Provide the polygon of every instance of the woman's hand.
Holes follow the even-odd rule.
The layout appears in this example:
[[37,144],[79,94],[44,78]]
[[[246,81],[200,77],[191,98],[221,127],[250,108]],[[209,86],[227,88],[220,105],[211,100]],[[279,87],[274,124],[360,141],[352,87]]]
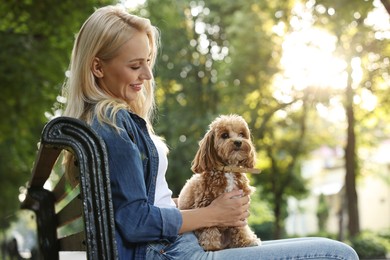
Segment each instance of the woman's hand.
[[242,190],[234,190],[227,193],[222,194],[217,198],[207,207],[210,211],[211,215],[216,222],[211,226],[236,226],[234,227],[245,226],[247,223],[247,219],[249,216],[249,210],[250,200],[249,196],[243,196]]
[[180,210],[182,214],[183,220],[182,226],[179,233],[183,233],[201,228],[217,226],[223,226],[238,227],[247,225],[247,219],[249,216],[249,196],[243,196],[243,192],[239,190],[234,190],[234,191],[222,194],[217,198],[207,207],[185,210]]

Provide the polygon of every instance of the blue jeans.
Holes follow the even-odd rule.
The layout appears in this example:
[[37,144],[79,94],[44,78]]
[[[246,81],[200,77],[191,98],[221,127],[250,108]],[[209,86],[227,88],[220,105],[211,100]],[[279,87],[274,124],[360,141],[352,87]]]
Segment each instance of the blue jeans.
[[263,241],[261,246],[230,249],[212,252],[206,252],[200,247],[194,234],[191,232],[180,235],[175,242],[171,244],[163,242],[149,243],[147,247],[147,259],[158,259],[203,260],[246,260],[263,259],[270,260],[293,259],[297,260],[310,259],[339,259],[350,260],[359,259],[355,251],[349,246],[341,242],[323,238],[305,238],[287,239],[267,241]]

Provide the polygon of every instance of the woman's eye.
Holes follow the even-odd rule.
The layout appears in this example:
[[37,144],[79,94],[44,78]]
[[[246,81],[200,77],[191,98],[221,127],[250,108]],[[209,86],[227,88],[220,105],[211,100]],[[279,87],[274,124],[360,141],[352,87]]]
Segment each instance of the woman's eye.
[[220,136],[224,139],[225,139],[229,138],[229,134],[228,133],[224,133]]
[[136,70],[137,70],[141,67],[139,66],[131,66],[131,69]]

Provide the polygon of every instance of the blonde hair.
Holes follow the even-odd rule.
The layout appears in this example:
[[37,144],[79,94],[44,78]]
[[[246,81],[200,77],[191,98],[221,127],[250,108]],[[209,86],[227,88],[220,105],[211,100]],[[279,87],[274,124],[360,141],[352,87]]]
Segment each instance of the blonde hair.
[[[126,109],[132,111],[147,121],[148,129],[153,133],[153,129],[151,123],[155,109],[154,90],[154,78],[144,81],[144,87],[140,95],[136,100],[130,103],[112,97],[107,94],[99,87],[91,69],[94,58],[97,57],[105,61],[107,61],[115,57],[121,46],[130,39],[133,34],[137,31],[145,32],[148,36],[151,50],[150,57],[150,65],[152,70],[155,63],[159,44],[159,32],[157,28],[151,25],[150,20],[127,13],[121,6],[108,6],[97,9],[85,22],[80,30],[75,41],[72,53],[70,65],[70,74],[63,87],[63,94],[67,99],[67,104],[63,115],[83,119],[89,124],[92,119],[92,115],[96,114],[99,121],[108,123],[116,127],[114,119],[116,112],[121,109]],[[111,109],[111,113],[107,115],[108,109]]]
[[[159,32],[157,28],[151,25],[150,20],[127,13],[122,7],[116,6],[107,6],[98,9],[88,18],[82,26],[77,36],[74,44],[69,68],[70,74],[63,87],[63,94],[67,99],[64,116],[72,117],[81,119],[90,124],[95,113],[101,123],[107,123],[112,126],[118,131],[121,130],[116,126],[115,117],[116,113],[121,109],[125,109],[134,113],[141,117],[146,121],[148,129],[153,135],[154,131],[151,122],[155,111],[154,88],[154,78],[144,81],[144,86],[141,93],[135,101],[127,103],[123,100],[113,97],[104,92],[97,84],[97,80],[92,72],[92,68],[93,60],[97,57],[102,60],[108,61],[116,56],[121,46],[127,42],[132,36],[137,31],[146,33],[149,40],[150,50],[150,67],[153,69],[156,59],[159,43]],[[72,185],[78,184],[78,177],[77,170],[73,163],[74,158],[72,154],[67,152],[64,156],[64,161],[66,172],[66,176]]]

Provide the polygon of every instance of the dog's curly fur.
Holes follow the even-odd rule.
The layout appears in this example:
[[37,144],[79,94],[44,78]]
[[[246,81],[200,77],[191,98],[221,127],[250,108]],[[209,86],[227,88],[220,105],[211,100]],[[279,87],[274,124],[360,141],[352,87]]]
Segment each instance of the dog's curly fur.
[[[204,207],[208,206],[212,201],[222,194],[237,189],[243,190],[243,195],[249,195],[253,192],[254,188],[249,185],[249,181],[245,173],[233,172],[225,172],[217,169],[223,166],[239,166],[249,168],[253,168],[255,163],[255,150],[251,140],[251,136],[247,123],[241,116],[235,115],[223,115],[218,117],[210,124],[209,129],[203,138],[199,143],[199,148],[192,163],[192,170],[195,174],[188,180],[180,193],[178,201],[178,205],[180,209],[188,209]],[[201,246],[207,251],[214,251],[222,249],[260,245],[261,242],[247,224],[245,227],[217,227],[205,228],[195,231]]]

